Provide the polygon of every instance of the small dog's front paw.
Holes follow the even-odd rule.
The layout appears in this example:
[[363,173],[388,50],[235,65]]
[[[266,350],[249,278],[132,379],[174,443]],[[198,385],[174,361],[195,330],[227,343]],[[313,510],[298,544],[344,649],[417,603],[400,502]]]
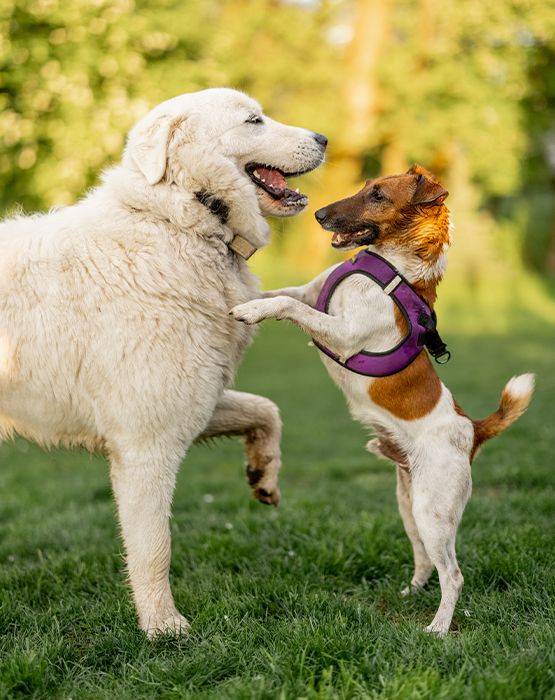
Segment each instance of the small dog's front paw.
[[237,305],[230,310],[230,314],[237,320],[251,325],[259,322],[261,319],[260,315],[254,307],[252,302],[248,302],[246,303]]
[[235,306],[231,309],[230,313],[236,320],[241,321],[250,325],[255,324],[268,317],[267,309],[265,302],[268,300],[256,299],[251,301],[241,304]]

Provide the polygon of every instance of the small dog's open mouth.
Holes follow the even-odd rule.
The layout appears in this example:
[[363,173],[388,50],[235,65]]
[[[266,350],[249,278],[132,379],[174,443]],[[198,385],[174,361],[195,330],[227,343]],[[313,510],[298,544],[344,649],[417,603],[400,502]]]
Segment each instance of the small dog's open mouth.
[[378,231],[372,227],[350,232],[333,232],[331,243],[332,247],[338,249],[349,248],[353,248],[365,245],[370,245],[378,238]]
[[279,169],[264,165],[253,163],[249,163],[246,167],[246,172],[257,187],[269,195],[273,200],[277,200],[281,206],[289,208],[293,211],[297,209],[302,209],[306,207],[308,203],[308,197],[296,189],[292,189],[287,186],[286,177],[293,177],[303,173],[284,173]]

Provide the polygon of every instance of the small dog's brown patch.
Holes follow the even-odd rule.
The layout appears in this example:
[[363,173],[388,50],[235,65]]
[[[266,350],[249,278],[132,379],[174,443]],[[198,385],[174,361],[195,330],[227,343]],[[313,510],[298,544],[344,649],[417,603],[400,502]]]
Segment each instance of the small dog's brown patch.
[[426,352],[422,351],[415,361],[399,373],[386,377],[375,378],[370,382],[368,393],[373,402],[402,420],[415,420],[423,417],[430,413],[440,400],[442,386]]
[[379,431],[376,439],[368,444],[373,446],[370,451],[394,462],[402,469],[406,471],[410,471],[410,465],[407,456],[400,446],[395,441],[391,435],[383,431]]

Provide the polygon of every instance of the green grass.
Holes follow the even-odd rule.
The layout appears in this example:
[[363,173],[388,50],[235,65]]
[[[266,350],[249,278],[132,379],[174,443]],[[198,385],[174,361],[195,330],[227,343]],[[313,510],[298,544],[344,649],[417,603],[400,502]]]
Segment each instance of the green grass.
[[531,370],[538,373],[538,390],[529,412],[502,437],[488,444],[474,465],[474,493],[460,528],[458,555],[467,582],[456,610],[453,633],[442,641],[420,632],[431,619],[440,600],[437,578],[423,595],[404,600],[397,593],[411,576],[410,548],[396,510],[394,468],[364,452],[365,432],[349,418],[343,400],[303,335],[285,324],[266,323],[244,365],[237,386],[270,396],[280,405],[285,423],[281,508],[272,510],[253,501],[244,479],[240,446],[230,440],[192,449],[181,471],[174,503],[172,584],[178,607],[192,621],[193,633],[187,641],[168,638],[149,643],[138,630],[126,586],[106,464],[102,459],[74,451],[44,452],[22,440],[0,446],[0,697],[97,698],[420,698],[533,699],[555,697],[554,472],[554,403],[553,330],[531,322],[511,335],[461,337],[446,331],[455,358],[439,372],[465,409],[477,418],[495,409],[501,387],[511,374]]

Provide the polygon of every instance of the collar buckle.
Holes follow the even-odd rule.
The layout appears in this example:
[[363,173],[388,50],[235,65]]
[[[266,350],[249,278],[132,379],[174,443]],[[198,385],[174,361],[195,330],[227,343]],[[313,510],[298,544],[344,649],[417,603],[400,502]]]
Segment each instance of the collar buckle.
[[235,235],[234,237],[228,245],[228,247],[244,259],[247,260],[259,249],[249,241],[243,237],[239,235]]

